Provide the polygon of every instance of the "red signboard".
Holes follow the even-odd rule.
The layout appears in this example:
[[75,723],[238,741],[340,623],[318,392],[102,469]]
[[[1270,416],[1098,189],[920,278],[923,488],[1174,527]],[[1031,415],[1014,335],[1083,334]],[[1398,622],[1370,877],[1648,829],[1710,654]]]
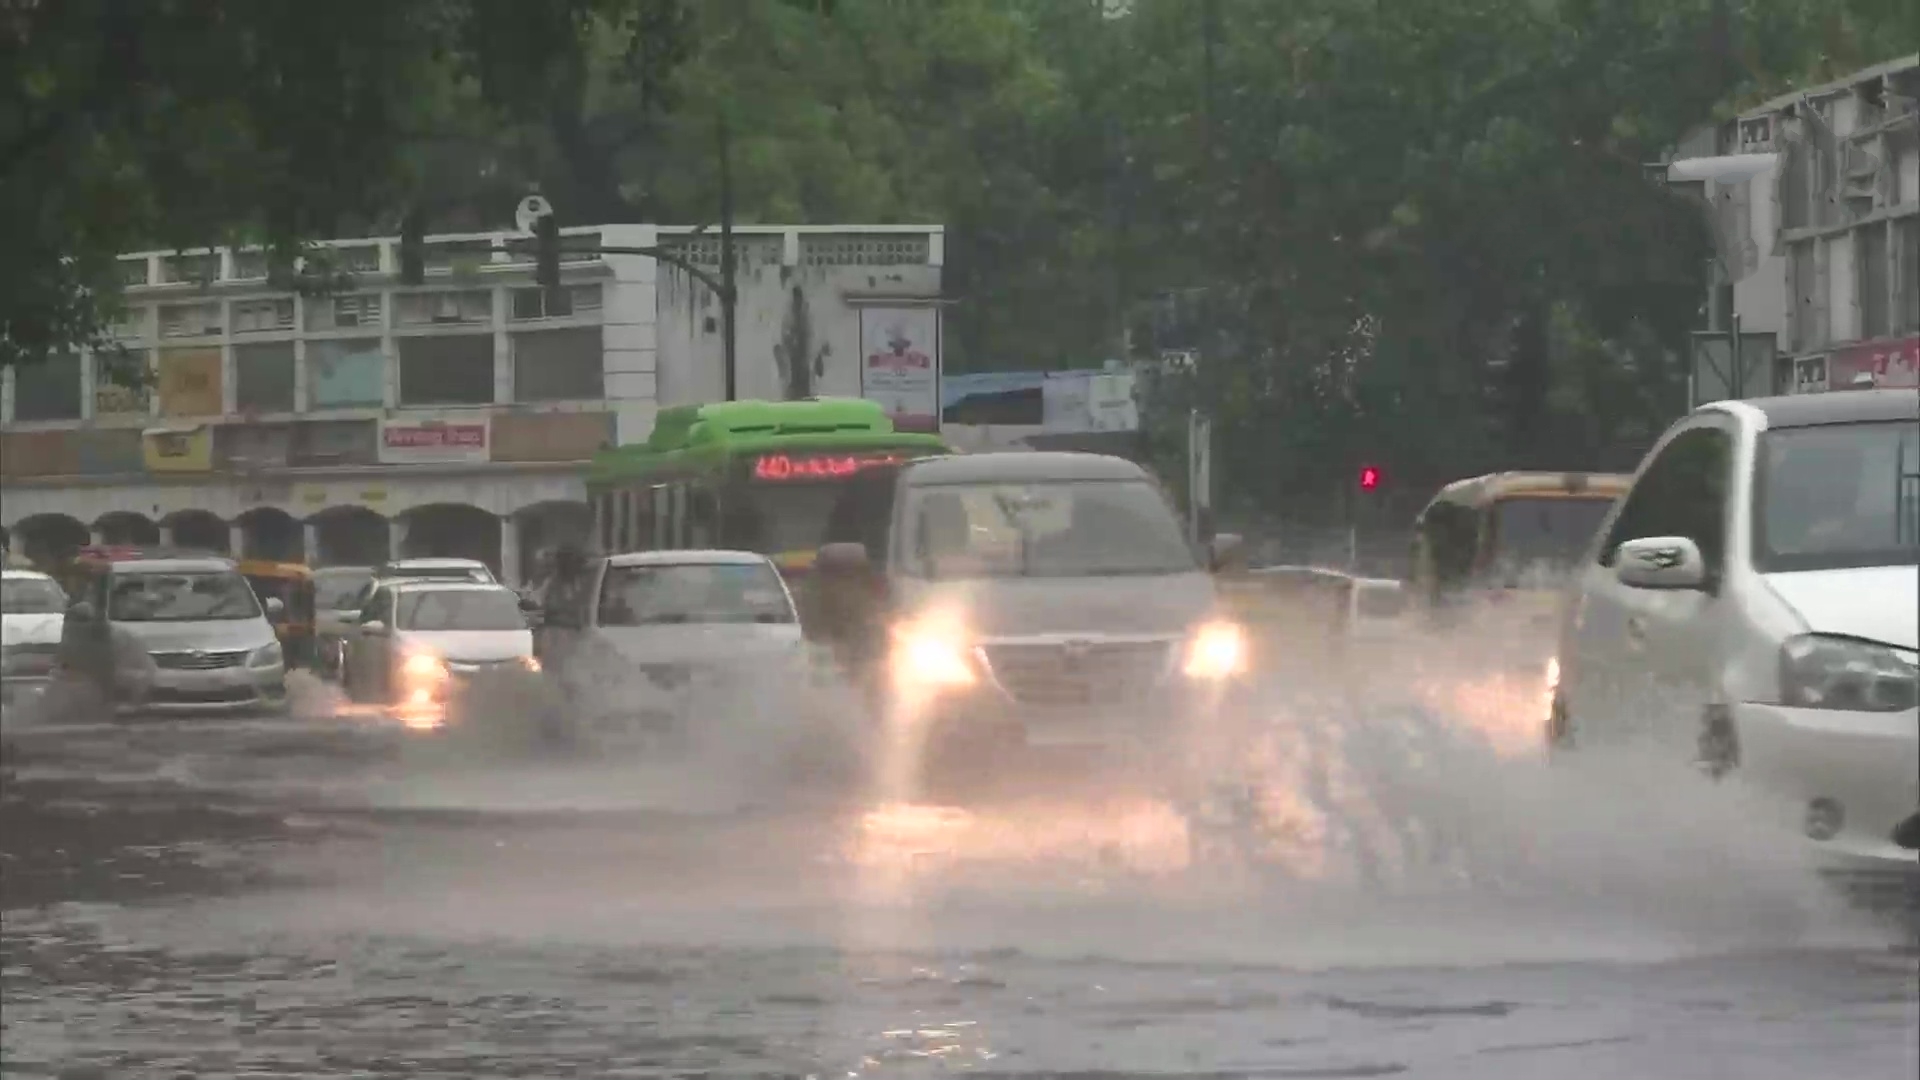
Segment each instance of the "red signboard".
[[453,424],[444,426],[388,427],[383,432],[385,446],[395,448],[485,447],[486,442],[486,426],[478,424]]
[[770,481],[795,481],[828,480],[849,477],[865,469],[901,463],[908,457],[898,453],[864,454],[795,454],[773,453],[759,456],[752,467],[755,480]]
[[1849,389],[1868,383],[1877,388],[1920,388],[1920,335],[1903,339],[1868,343],[1850,346],[1828,356],[1828,387],[1835,390]]

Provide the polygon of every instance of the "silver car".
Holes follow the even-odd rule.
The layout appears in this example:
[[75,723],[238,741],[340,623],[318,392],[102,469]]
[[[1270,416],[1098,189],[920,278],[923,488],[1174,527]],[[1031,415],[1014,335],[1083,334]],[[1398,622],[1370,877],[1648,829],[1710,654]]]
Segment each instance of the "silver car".
[[49,684],[55,664],[67,602],[63,590],[49,575],[32,570],[6,569],[0,577],[0,705],[38,696]]
[[287,705],[284,655],[268,617],[281,609],[277,598],[262,603],[231,560],[209,556],[141,558],[114,562],[90,580],[87,593],[76,597],[64,620],[61,663],[109,690],[118,710],[198,713],[262,709],[282,712]]
[[376,584],[372,595],[355,620],[347,644],[342,683],[353,700],[443,712],[456,693],[535,677],[540,665],[533,655],[532,633],[518,595],[501,584],[457,581],[406,580]]

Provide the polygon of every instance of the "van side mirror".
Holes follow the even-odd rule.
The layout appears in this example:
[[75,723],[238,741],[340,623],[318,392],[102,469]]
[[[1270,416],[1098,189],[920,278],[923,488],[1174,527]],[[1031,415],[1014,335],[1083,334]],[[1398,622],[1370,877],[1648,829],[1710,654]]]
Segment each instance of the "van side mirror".
[[1707,589],[1708,576],[1703,556],[1694,540],[1685,537],[1665,536],[1629,540],[1620,546],[1616,560],[1616,575],[1622,583],[1633,588],[1670,591],[1694,591]]
[[859,574],[871,568],[870,557],[864,544],[848,542],[826,544],[818,550],[815,561],[815,568],[825,574],[840,576]]
[[1209,569],[1214,572],[1242,569],[1245,563],[1245,544],[1242,536],[1234,533],[1218,533],[1210,541],[1208,547]]
[[264,608],[268,619],[277,619],[284,615],[286,608],[282,600],[277,597],[270,597],[265,601]]
[[95,619],[95,610],[89,601],[81,600],[73,603],[67,608],[65,618],[80,622],[89,622]]

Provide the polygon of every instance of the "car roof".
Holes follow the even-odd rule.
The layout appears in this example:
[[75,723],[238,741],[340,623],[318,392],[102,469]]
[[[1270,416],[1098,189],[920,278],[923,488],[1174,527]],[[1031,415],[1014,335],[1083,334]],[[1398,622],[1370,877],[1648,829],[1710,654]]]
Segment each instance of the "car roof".
[[485,563],[480,560],[460,557],[410,557],[386,561],[381,566],[390,569],[407,567],[438,568],[485,568]]
[[1868,390],[1841,390],[1744,400],[1740,403],[1759,412],[1769,430],[1845,423],[1908,420],[1920,419],[1920,395],[1909,389],[1884,388]]
[[5,568],[0,575],[7,579],[20,580],[44,580],[51,581],[54,579],[49,575],[40,571],[23,568]]
[[771,560],[765,555],[751,551],[720,549],[687,549],[683,550],[662,550],[620,553],[606,557],[608,564],[615,566],[678,565],[696,564],[717,565],[771,564]]
[[925,458],[910,462],[901,468],[909,485],[1006,482],[1011,483],[1087,480],[1145,480],[1150,478],[1145,468],[1127,459],[1109,455],[1069,451],[1004,451]]
[[333,575],[344,576],[349,574],[358,575],[371,575],[375,572],[375,567],[362,565],[350,566],[335,565],[314,568],[313,572],[316,577],[324,575]]
[[501,583],[437,579],[400,579],[387,581],[386,587],[400,592],[445,591],[496,591],[512,593],[512,589]]
[[227,571],[237,572],[237,566],[233,561],[221,558],[162,558],[122,560],[105,564],[109,572],[115,575],[149,573],[207,573]]

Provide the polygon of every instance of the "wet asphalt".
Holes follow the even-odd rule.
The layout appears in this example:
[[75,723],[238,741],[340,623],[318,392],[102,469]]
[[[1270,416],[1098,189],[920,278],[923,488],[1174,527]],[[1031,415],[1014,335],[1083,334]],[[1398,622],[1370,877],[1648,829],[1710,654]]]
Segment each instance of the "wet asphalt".
[[[1153,802],[1036,796],[994,807],[883,806],[835,781],[785,785],[732,759],[719,771],[593,756],[541,761],[454,751],[316,698],[291,721],[191,719],[8,725],[0,800],[0,1075],[28,1077],[816,1077],[1337,1078],[1911,1078],[1920,1068],[1920,956],[1884,921],[1834,911],[1763,857],[1738,849],[1716,870],[1717,836],[1658,858],[1592,831],[1595,826],[1527,825],[1533,781],[1516,772],[1497,809],[1453,824],[1513,835],[1534,874],[1493,892],[1440,875],[1390,890],[1299,863],[1287,887],[1195,872],[1192,820]],[[1406,795],[1393,813],[1422,818],[1523,767],[1500,762],[1458,791]],[[1303,845],[1336,848],[1324,826]]]

